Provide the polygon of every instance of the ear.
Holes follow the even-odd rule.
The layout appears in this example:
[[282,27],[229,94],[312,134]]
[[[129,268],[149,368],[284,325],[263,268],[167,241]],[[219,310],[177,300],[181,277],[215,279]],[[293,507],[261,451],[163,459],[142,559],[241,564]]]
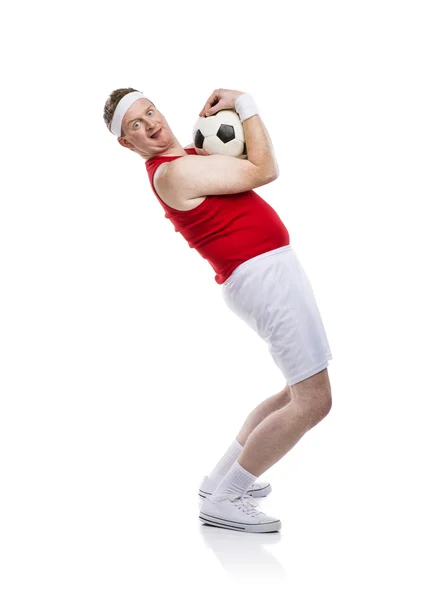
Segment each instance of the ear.
[[119,144],[122,146],[135,152],[135,149],[133,145],[123,137],[119,137],[118,140]]

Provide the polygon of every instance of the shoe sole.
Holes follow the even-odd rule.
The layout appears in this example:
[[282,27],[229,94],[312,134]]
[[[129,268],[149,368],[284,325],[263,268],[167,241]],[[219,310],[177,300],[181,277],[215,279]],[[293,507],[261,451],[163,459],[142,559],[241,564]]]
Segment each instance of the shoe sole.
[[279,520],[257,524],[250,524],[229,520],[222,519],[208,514],[201,511],[199,517],[200,521],[205,524],[213,526],[237,531],[255,533],[263,533],[279,531],[281,528],[281,521]]
[[[265,497],[269,494],[271,493],[271,486],[269,483],[268,485],[264,487],[259,490],[256,490],[251,492],[247,491],[245,494],[256,498],[261,497]],[[199,489],[199,496],[204,499],[205,497],[213,495],[200,489]]]

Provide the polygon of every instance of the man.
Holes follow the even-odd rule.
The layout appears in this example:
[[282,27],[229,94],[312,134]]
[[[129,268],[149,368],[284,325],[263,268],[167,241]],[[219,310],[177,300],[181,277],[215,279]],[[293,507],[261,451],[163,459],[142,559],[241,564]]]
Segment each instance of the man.
[[150,99],[132,88],[114,90],[106,103],[103,118],[110,131],[116,135],[120,144],[144,158],[152,189],[174,226],[214,269],[216,282],[221,286],[226,304],[267,342],[270,353],[288,383],[285,388],[256,407],[246,419],[237,437],[211,473],[202,482],[199,494],[203,498],[199,518],[204,523],[245,532],[276,532],[282,527],[279,519],[263,514],[248,498],[265,496],[272,490],[268,483],[256,482],[258,477],[284,456],[307,432],[327,415],[331,407],[331,390],[327,367],[332,355],[310,283],[290,243],[288,231],[275,211],[253,190],[276,179],[279,174],[270,138],[251,95],[238,91],[218,89],[209,97],[199,116],[208,117],[223,109],[235,109],[243,123],[247,152],[247,160],[221,155],[201,156],[191,147],[183,148],[175,137],[165,118]]

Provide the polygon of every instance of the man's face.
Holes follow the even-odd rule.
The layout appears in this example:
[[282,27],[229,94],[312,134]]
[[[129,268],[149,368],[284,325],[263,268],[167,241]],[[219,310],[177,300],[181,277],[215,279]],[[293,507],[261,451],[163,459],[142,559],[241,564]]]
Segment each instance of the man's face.
[[170,146],[173,140],[173,135],[164,117],[148,99],[140,98],[129,108],[124,117],[122,123],[122,128],[123,136],[119,139],[121,144],[136,151],[144,157],[160,154]]

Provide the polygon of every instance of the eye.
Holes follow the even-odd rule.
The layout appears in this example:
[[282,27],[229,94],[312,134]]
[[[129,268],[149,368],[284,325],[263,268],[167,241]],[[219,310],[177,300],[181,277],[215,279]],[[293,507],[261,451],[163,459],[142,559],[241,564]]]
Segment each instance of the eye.
[[[133,125],[133,129],[135,129],[136,124],[142,122],[140,121],[135,121]],[[147,111],[148,116],[151,112],[153,115],[154,111],[152,110],[148,110],[150,111]]]

